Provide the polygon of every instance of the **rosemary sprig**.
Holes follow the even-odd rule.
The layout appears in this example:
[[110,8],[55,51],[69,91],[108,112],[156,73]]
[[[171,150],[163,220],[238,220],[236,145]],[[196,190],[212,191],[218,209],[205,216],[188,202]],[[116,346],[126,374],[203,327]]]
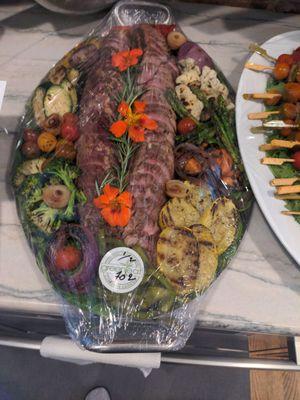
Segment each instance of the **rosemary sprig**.
[[118,143],[118,159],[119,163],[114,168],[118,185],[120,192],[124,191],[128,184],[128,177],[129,171],[128,167],[129,161],[137,148],[137,144],[133,143],[128,136],[128,133],[120,138],[114,138],[113,140]]

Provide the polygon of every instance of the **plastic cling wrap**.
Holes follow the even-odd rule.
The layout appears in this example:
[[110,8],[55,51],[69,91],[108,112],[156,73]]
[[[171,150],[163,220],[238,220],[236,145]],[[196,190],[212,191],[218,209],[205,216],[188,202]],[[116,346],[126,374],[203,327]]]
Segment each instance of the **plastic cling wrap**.
[[33,93],[20,126],[20,134],[15,153],[12,177],[18,211],[28,242],[36,256],[38,265],[62,299],[65,321],[71,337],[79,344],[91,350],[146,350],[178,349],[184,345],[194,326],[199,298],[226,266],[236,251],[245,229],[252,199],[237,146],[234,125],[234,100],[228,84],[211,59],[198,45],[189,41],[180,30],[167,7],[143,2],[119,2],[103,22],[52,68]]

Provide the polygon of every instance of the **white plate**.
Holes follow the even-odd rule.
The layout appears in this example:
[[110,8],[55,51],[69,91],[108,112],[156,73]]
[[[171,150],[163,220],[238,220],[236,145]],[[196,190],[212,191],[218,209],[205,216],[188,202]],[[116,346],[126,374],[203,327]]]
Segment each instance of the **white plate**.
[[[249,121],[246,115],[250,112],[259,112],[265,110],[262,103],[244,100],[242,96],[245,93],[263,92],[265,91],[268,74],[256,72],[244,69],[240,79],[237,95],[236,106],[236,121],[238,140],[241,153],[248,177],[253,191],[263,213],[278,238],[298,264],[300,265],[300,225],[291,217],[282,215],[281,211],[285,209],[284,205],[284,201],[275,199],[273,194],[274,190],[269,183],[273,176],[268,166],[261,165],[260,160],[266,154],[258,150],[259,145],[264,143],[264,135],[260,134],[251,134],[250,127],[260,125],[260,121]],[[263,44],[262,47],[266,49],[269,54],[276,57],[283,53],[290,53],[296,48],[300,46],[300,30],[282,34],[274,37]],[[248,61],[265,65],[271,65],[262,57],[254,53]]]

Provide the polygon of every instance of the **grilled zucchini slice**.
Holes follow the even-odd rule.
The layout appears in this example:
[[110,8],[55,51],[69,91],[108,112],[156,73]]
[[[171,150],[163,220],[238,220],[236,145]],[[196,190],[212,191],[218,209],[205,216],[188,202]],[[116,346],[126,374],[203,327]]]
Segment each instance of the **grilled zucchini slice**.
[[198,210],[190,203],[186,200],[181,198],[173,198],[166,203],[162,209],[160,213],[159,220],[159,224],[162,229],[169,226],[180,227],[188,227],[194,224],[199,223],[200,219],[200,214]]
[[188,202],[192,204],[199,212],[199,213],[203,213],[206,208],[212,205],[212,201],[210,192],[207,187],[204,186],[200,187],[193,184],[185,180],[184,185],[187,191],[185,198]]
[[175,227],[167,227],[160,234],[157,244],[157,264],[160,271],[168,280],[178,294],[188,294],[194,292],[197,279],[197,275],[199,267],[199,253],[197,240],[190,229]]
[[62,117],[66,112],[72,112],[72,101],[70,96],[67,90],[66,90],[60,86],[56,85],[52,85],[47,91],[44,100],[44,107],[46,116],[48,117],[53,114],[58,114]]
[[191,227],[193,233],[198,242],[199,250],[199,265],[200,267],[197,274],[197,278],[195,287],[195,291],[199,293],[203,292],[207,288],[208,288],[214,279],[215,275],[218,265],[218,256],[215,242],[210,230],[201,224],[198,224]]
[[44,110],[44,100],[46,92],[44,88],[40,87],[38,87],[35,91],[32,101],[32,107],[36,124],[40,127],[42,127],[44,122],[45,122],[46,118]]
[[64,80],[61,84],[61,86],[69,95],[71,99],[72,103],[72,111],[73,113],[76,112],[78,105],[78,99],[76,90],[72,83],[67,80]]
[[224,197],[220,197],[213,202],[211,206],[205,210],[200,219],[200,223],[208,228],[209,228],[216,243],[217,251],[219,255],[226,251],[231,244],[232,244],[236,237],[239,220],[239,215],[237,210],[233,202],[229,199]]

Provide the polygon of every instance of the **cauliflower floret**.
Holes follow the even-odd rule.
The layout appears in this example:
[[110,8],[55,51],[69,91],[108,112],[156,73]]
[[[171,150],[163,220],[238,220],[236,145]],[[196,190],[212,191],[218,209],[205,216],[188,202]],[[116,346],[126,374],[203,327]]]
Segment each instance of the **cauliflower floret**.
[[177,96],[182,102],[186,108],[191,114],[195,119],[199,120],[200,118],[201,113],[204,107],[203,103],[198,99],[196,95],[193,94],[191,90],[187,85],[183,84],[179,84],[175,89]]
[[228,96],[228,90],[226,86],[220,82],[218,78],[217,77],[217,72],[207,66],[203,66],[202,73],[200,77],[201,88],[206,94],[208,98],[212,97],[216,98],[220,95],[221,95],[226,99]]
[[200,70],[198,66],[196,65],[194,60],[190,58],[188,58],[180,61],[179,63],[181,67],[182,73],[177,77],[176,82],[178,84],[183,84],[187,85],[199,82],[200,76]]

